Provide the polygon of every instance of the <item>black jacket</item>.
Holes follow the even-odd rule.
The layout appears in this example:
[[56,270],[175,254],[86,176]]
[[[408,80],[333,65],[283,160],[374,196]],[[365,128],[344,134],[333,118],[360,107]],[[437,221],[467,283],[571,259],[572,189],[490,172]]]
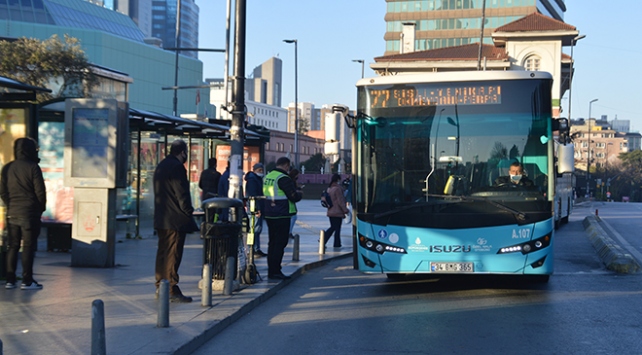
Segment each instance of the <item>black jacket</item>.
[[[251,197],[264,196],[263,191],[263,178],[259,176],[252,171],[246,174],[244,178],[246,182],[245,187],[245,197]],[[260,211],[263,209],[264,201],[263,199],[257,199],[257,207]]]
[[192,216],[194,210],[191,199],[189,183],[187,179],[187,172],[183,164],[174,155],[170,155],[160,162],[155,171],[153,179],[154,183],[154,228],[175,230],[188,233],[198,231],[198,228]]
[[215,167],[210,167],[202,172],[200,176],[199,183],[199,188],[201,188],[203,193],[201,198],[205,199],[217,196],[218,191],[218,187],[219,181],[221,177],[221,173],[218,172]]
[[512,182],[510,176],[499,176],[495,181],[495,185],[502,185],[515,186],[530,187],[534,186],[534,185],[533,181],[532,181],[525,176],[522,176],[522,177],[518,183],[516,184]]
[[46,190],[43,177],[42,172],[38,164],[39,160],[36,142],[32,139],[28,138],[18,138],[14,144],[14,153],[15,159],[4,166],[0,173],[0,196],[2,200],[7,208],[7,219],[40,219],[46,208]]

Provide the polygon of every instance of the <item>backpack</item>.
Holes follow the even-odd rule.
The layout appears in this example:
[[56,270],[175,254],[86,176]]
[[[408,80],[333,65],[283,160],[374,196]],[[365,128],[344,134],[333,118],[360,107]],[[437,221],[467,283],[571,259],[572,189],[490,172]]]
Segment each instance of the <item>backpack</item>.
[[326,208],[331,208],[333,205],[331,198],[328,192],[327,193],[327,189],[324,189],[321,195],[321,205]]

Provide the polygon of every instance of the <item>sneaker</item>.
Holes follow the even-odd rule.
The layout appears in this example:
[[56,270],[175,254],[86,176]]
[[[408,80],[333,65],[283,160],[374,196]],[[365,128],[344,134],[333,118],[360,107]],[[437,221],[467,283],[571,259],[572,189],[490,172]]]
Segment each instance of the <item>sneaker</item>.
[[38,290],[43,288],[43,286],[34,280],[29,284],[22,283],[20,288],[22,289],[20,290]]
[[14,289],[16,288],[16,284],[13,282],[7,282],[5,286],[6,289]]
[[261,250],[262,249],[258,249],[254,251],[254,255],[260,257],[265,257],[268,255]]

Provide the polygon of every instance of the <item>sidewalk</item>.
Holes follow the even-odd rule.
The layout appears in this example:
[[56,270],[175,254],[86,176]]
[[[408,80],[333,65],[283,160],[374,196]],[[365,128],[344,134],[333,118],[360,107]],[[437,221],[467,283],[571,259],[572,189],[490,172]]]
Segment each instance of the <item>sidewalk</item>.
[[[125,239],[124,235],[117,235],[116,254],[116,268],[70,268],[71,254],[46,252],[46,238],[40,237],[34,268],[36,280],[45,286],[39,291],[8,290],[4,288],[4,280],[0,289],[0,339],[2,343],[2,354],[90,354],[91,347],[92,302],[100,298],[104,303],[107,354],[188,354],[240,317],[276,293],[291,281],[268,280],[266,258],[257,258],[254,264],[264,280],[252,285],[243,285],[229,296],[223,296],[221,291],[213,291],[212,307],[201,307],[201,291],[198,286],[202,270],[202,241],[197,233],[189,235],[186,242],[183,259],[179,272],[181,279],[179,285],[185,294],[195,299],[189,304],[170,304],[169,328],[157,328],[158,301],[154,299],[154,266],[157,240],[150,230],[139,239]],[[283,262],[283,272],[295,278],[307,269],[319,266],[329,259],[343,256],[347,257],[352,254],[351,224],[344,224],[342,230],[343,249],[328,248],[323,256],[319,254],[318,232],[329,227],[329,222],[318,200],[304,200],[297,204],[299,211],[295,233],[300,235],[300,261],[292,261],[292,241],[287,247]],[[267,225],[261,236],[263,250],[267,252]]]

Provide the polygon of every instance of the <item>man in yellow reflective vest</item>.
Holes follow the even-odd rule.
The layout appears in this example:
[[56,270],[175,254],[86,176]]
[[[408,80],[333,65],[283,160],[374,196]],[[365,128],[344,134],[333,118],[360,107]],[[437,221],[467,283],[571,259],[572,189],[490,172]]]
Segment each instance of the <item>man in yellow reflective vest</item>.
[[295,183],[288,174],[290,167],[290,160],[286,157],[281,157],[276,162],[276,169],[273,170],[264,177],[263,190],[266,199],[263,212],[268,228],[268,234],[269,238],[268,245],[268,279],[274,279],[283,280],[291,278],[282,273],[281,266],[285,248],[289,240],[290,221],[292,216],[297,212],[295,203],[302,199],[302,191],[297,191]]

